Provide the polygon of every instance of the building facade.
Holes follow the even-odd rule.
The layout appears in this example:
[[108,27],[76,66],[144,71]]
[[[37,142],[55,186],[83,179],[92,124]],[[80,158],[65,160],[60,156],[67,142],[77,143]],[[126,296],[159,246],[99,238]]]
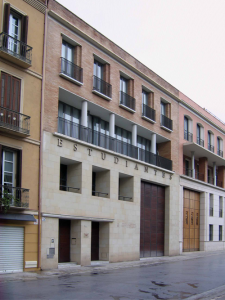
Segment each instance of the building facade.
[[6,202],[1,202],[0,223],[0,272],[27,271],[37,270],[40,266],[40,261],[38,257],[41,231],[38,220],[39,216],[39,167],[40,135],[41,92],[42,84],[43,42],[45,11],[45,3],[41,1],[9,0],[11,1],[1,1],[0,6],[1,21],[0,26],[0,91],[1,95],[0,112],[0,193],[1,201],[7,201],[11,208],[6,212]]

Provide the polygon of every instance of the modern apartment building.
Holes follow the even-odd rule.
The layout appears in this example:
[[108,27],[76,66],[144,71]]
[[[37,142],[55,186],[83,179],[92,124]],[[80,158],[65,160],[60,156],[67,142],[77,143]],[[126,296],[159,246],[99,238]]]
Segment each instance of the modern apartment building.
[[42,269],[57,267],[59,262],[76,262],[82,265],[89,265],[92,260],[102,260],[114,262],[138,259],[142,257],[179,254],[179,124],[179,91],[130,55],[58,3],[50,0],[48,4],[45,96],[44,104],[42,202]]
[[2,16],[0,24],[0,104],[0,194],[1,200],[9,201],[10,209],[5,213],[6,201],[0,207],[0,272],[25,271],[37,270],[40,265],[40,261],[38,257],[40,236],[40,221],[38,223],[39,175],[40,129],[41,96],[42,80],[43,44],[45,11],[46,7],[44,1],[28,0],[10,0],[0,2],[0,15]]

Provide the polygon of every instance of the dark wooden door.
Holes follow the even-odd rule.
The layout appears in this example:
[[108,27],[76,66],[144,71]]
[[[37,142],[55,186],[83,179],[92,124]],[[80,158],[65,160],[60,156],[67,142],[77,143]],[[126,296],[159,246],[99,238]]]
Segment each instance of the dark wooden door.
[[145,182],[141,182],[141,213],[140,236],[140,257],[160,256],[164,256],[164,230],[165,208],[165,189],[166,188]]
[[92,226],[91,241],[91,260],[99,260],[99,222],[92,222]]
[[183,196],[183,252],[199,251],[199,231],[200,225],[199,227],[200,221],[200,193],[196,192],[190,190],[184,189]]
[[70,262],[70,220],[65,220],[59,219],[59,254],[58,259],[59,263],[66,262]]

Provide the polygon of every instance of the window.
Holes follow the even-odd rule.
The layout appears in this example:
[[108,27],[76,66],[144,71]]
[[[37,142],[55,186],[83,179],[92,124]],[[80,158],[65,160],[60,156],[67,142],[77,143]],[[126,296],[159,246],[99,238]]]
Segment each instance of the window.
[[67,165],[61,164],[60,165],[60,190],[62,190],[66,191],[67,189]]
[[219,241],[222,241],[222,225],[219,225]]
[[59,102],[58,121],[58,132],[75,138],[79,138],[79,133],[80,115],[80,110],[77,109],[71,106],[61,102]]
[[213,194],[209,194],[209,202],[210,206],[209,211],[209,216],[213,216],[213,203],[214,205],[213,200]]
[[209,241],[213,241],[213,226],[211,223],[209,226]]
[[214,152],[214,136],[212,132],[210,131],[208,131],[208,150],[209,150],[213,152]]
[[[111,100],[112,94],[112,87],[110,83],[109,85],[109,64],[100,62],[98,60],[94,59],[93,84],[93,92],[96,93],[96,91],[98,95],[106,99],[107,100]],[[100,93],[103,95],[99,95],[98,93]],[[106,97],[102,96],[105,95]]]
[[223,216],[223,198],[221,195],[219,198],[219,217],[222,218]]
[[119,173],[119,181],[118,198],[119,200],[133,202],[133,177],[130,176],[126,174]]
[[101,168],[96,166],[92,166],[92,196],[102,197],[107,198],[109,198],[110,190],[110,171],[106,169]]
[[155,110],[153,109],[154,105],[154,94],[151,92],[147,92],[147,91],[143,89],[142,92],[142,116],[143,116],[151,120],[155,121]]
[[212,174],[212,169],[208,168],[208,183],[213,184],[214,182]]
[[120,76],[120,104],[124,109],[128,108],[129,111],[134,112],[135,110],[135,100],[133,97],[133,81],[132,79],[128,79],[122,76]]
[[100,79],[103,79],[103,64],[99,62],[96,60],[94,60],[94,76],[95,76]]
[[223,140],[219,137],[217,137],[217,154],[222,157],[223,157]]
[[199,124],[197,124],[197,144],[202,145],[200,146],[204,147],[204,128]]
[[[91,130],[91,132],[89,132],[89,142],[95,145],[109,149],[109,122],[105,121],[100,118],[95,116],[89,115],[88,118],[88,128],[92,129]],[[92,131],[92,135],[91,133]]]
[[128,79],[125,78],[121,76],[120,79],[120,90],[122,93],[126,93],[127,95],[128,91]]
[[117,126],[115,128],[115,136],[118,141],[117,140],[116,148],[117,146],[116,152],[126,155],[130,156],[132,147],[131,143],[132,137],[132,133],[124,129]]
[[62,59],[63,57],[62,64],[62,72],[67,75],[71,77],[73,77],[73,64],[72,66],[74,59],[74,47],[68,43],[64,41],[63,40],[62,47]]
[[60,157],[60,184],[59,189],[63,191],[66,191],[74,193],[80,193],[81,189],[81,181],[82,167],[82,163],[72,160],[62,157]]
[[187,159],[185,159],[184,164],[185,164],[184,169],[184,175],[189,176],[191,176],[190,161]]
[[165,129],[169,129],[169,131],[172,131],[173,130],[172,121],[170,118],[171,112],[171,107],[170,103],[164,102],[166,101],[161,101],[161,127],[163,127]]

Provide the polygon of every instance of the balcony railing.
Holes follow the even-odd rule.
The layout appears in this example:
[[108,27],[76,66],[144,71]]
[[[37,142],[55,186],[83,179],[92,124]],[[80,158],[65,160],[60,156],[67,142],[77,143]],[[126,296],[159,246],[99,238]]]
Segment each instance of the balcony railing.
[[76,192],[80,190],[80,188],[71,187],[63,185],[60,185],[60,189],[61,191]]
[[209,210],[209,216],[213,216],[213,207],[210,207]]
[[61,58],[61,73],[62,73],[67,76],[71,77],[71,78],[76,80],[82,83],[83,81],[83,69],[80,67],[71,62],[66,59],[62,57]]
[[221,150],[217,150],[217,154],[222,157],[223,157],[223,151]]
[[173,129],[173,121],[164,115],[161,114],[161,126],[163,126],[167,128],[172,131]]
[[200,139],[202,138],[197,137],[197,144],[203,147],[204,147],[204,140]]
[[132,197],[129,197],[120,195],[118,196],[119,200],[128,201],[132,201]]
[[184,131],[184,139],[191,142],[193,141],[193,134],[185,130]]
[[94,75],[93,78],[93,90],[94,90],[110,98],[112,98],[112,85],[108,83]]
[[32,47],[29,46],[21,41],[14,38],[6,33],[2,32],[0,35],[0,51],[4,51],[4,52],[13,56],[21,60],[22,60],[28,64],[31,65],[32,59]]
[[143,104],[143,111],[142,116],[146,117],[154,121],[155,121],[155,110],[147,105]]
[[204,181],[204,174],[202,173],[200,173],[195,170],[195,178],[199,180]]
[[213,177],[209,176],[208,177],[208,183],[213,184],[214,184],[214,182]]
[[104,197],[108,196],[108,193],[101,192],[97,191],[92,191],[92,196]]
[[134,98],[127,94],[121,91],[120,92],[120,104],[121,104],[129,108],[129,109],[133,109],[131,110],[135,111],[135,98]]
[[60,117],[58,117],[58,132],[65,135],[75,138],[94,145],[116,152],[133,158],[141,160],[147,163],[153,164],[160,167],[165,169],[172,170],[172,161],[160,156],[139,148],[130,144],[109,136],[109,135],[104,134],[76,123],[70,121]]
[[185,175],[191,177],[192,177],[192,170],[187,168],[183,168],[183,175]]
[[222,181],[221,181],[217,179],[216,180],[216,186],[221,187],[222,189],[223,185]]
[[30,133],[30,117],[26,115],[20,113],[6,108],[0,106],[0,127],[4,127],[4,128],[12,130],[18,132],[22,134],[29,135]]
[[222,218],[223,216],[223,210],[221,209],[219,209],[219,217]]
[[29,189],[26,189],[17,187],[13,187],[8,185],[0,185],[0,198],[4,198],[9,201],[10,206],[14,207],[23,208],[29,208]]
[[214,146],[210,144],[208,144],[208,150],[211,150],[209,151],[214,152]]

